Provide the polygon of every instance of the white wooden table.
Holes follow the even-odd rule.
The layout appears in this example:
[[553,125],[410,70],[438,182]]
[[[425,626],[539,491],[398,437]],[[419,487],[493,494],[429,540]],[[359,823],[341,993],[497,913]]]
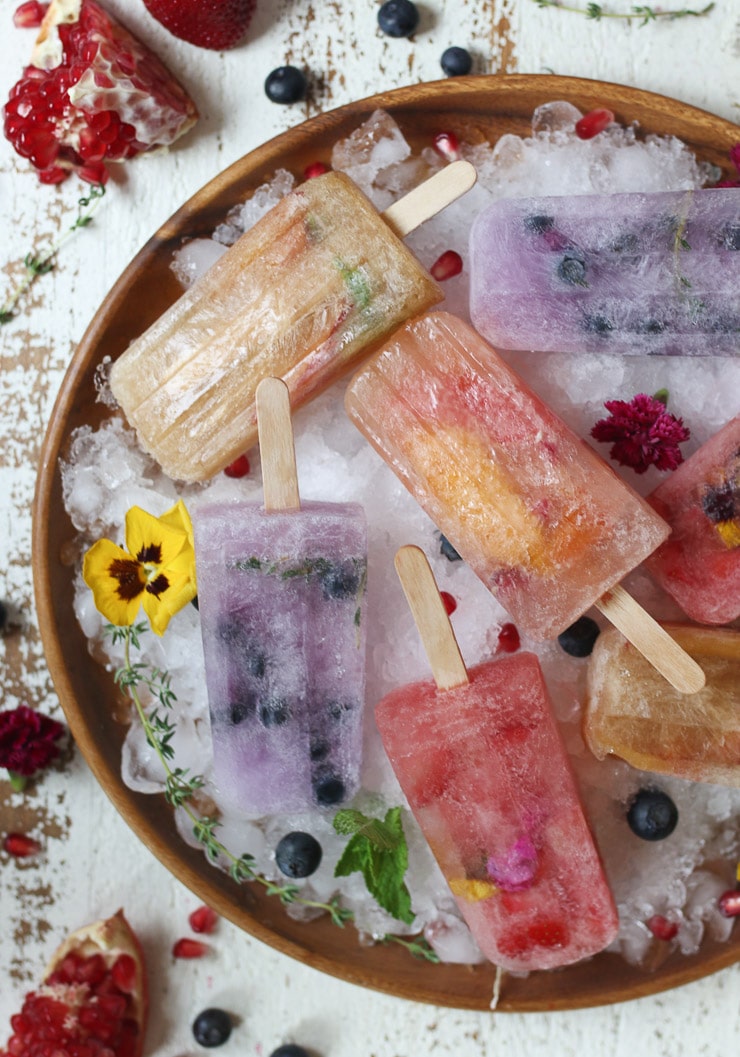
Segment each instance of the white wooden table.
[[[652,24],[644,28],[608,20],[597,23],[563,11],[541,10],[533,0],[425,0],[420,30],[413,41],[385,38],[376,30],[376,0],[321,4],[300,0],[261,0],[247,44],[226,54],[203,51],[177,41],[151,19],[140,0],[106,0],[107,5],[153,46],[188,86],[202,111],[199,125],[175,151],[132,163],[110,188],[95,224],[66,245],[56,271],[39,281],[17,320],[0,329],[0,595],[23,607],[29,623],[22,633],[0,640],[0,709],[26,700],[60,717],[35,624],[30,564],[31,506],[37,457],[52,404],[70,358],[93,313],[127,262],[172,211],[221,169],[263,141],[314,114],[385,89],[440,77],[439,56],[451,43],[467,47],[475,54],[475,72],[552,72],[615,81],[673,96],[735,121],[740,121],[740,0],[719,0],[710,17]],[[124,906],[146,946],[152,980],[149,1057],[177,1057],[198,1051],[188,1028],[195,1014],[210,1004],[237,1010],[243,1018],[222,1056],[267,1055],[282,1041],[296,1041],[323,1057],[410,1057],[420,1052],[472,1057],[505,1053],[564,1057],[571,1054],[726,1055],[740,1034],[740,966],[666,995],[614,1007],[551,1015],[490,1015],[416,1005],[355,987],[295,963],[223,922],[212,939],[212,953],[200,962],[176,962],[169,954],[174,939],[187,934],[187,915],[198,901],[164,870],[121,820],[76,752],[64,769],[50,773],[25,797],[13,796],[0,781],[0,827],[28,830],[44,844],[39,858],[22,863],[0,857],[0,1043],[9,1036],[8,1021],[56,945],[70,929]],[[42,248],[65,228],[74,212],[79,184],[43,189],[4,140],[0,142],[0,301],[20,269],[17,264],[31,247]],[[0,6],[0,94],[4,100],[31,46],[33,34],[10,26],[15,0],[4,0]],[[311,101],[286,108],[269,103],[261,87],[268,71],[287,62],[308,68],[312,77]],[[627,0],[610,0],[609,9],[627,11]]]

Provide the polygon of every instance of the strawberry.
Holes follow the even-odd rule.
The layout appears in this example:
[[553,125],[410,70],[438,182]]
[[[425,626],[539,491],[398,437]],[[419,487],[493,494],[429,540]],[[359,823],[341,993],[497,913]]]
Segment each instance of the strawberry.
[[235,47],[245,34],[256,6],[256,0],[144,0],[145,6],[153,16],[175,36],[197,46],[214,50],[225,50]]
[[30,61],[4,107],[4,132],[17,152],[39,169],[41,182],[58,183],[76,170],[83,179],[103,183],[107,179],[106,162],[126,160],[152,147],[168,145],[193,125],[198,116],[194,103],[157,57],[93,0],[52,0],[44,17]]

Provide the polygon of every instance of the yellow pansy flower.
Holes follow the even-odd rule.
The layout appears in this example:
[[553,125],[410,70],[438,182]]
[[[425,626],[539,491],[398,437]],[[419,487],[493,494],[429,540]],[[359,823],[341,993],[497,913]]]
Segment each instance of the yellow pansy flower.
[[192,524],[186,508],[181,500],[158,519],[137,506],[127,512],[125,522],[125,549],[106,539],[98,540],[85,554],[83,565],[83,578],[92,591],[96,607],[109,622],[117,626],[131,626],[142,605],[153,631],[161,637],[171,617],[195,597],[197,589]]

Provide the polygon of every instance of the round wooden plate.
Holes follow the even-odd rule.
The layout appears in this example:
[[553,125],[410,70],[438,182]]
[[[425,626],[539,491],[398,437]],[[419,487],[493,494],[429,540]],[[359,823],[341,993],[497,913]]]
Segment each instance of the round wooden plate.
[[[552,100],[568,100],[584,111],[608,105],[620,123],[638,122],[641,131],[676,135],[692,147],[700,158],[722,167],[729,176],[728,150],[740,137],[740,130],[731,123],[677,101],[620,85],[556,76],[516,75],[460,78],[405,87],[342,107],[299,125],[242,158],[198,192],[146,244],[120,277],[93,319],[76,352],[58,395],[42,450],[33,513],[33,568],[38,616],[49,668],[72,732],[98,781],[128,823],[166,867],[205,902],[249,933],[291,957],[348,981],[410,999],[469,1009],[489,1009],[494,979],[493,966],[436,965],[416,960],[398,946],[361,946],[353,928],[338,929],[326,917],[305,925],[289,918],[278,900],[254,885],[237,886],[179,838],[165,797],[140,795],[127,789],[121,781],[120,754],[124,731],[100,702],[116,700],[112,676],[90,657],[85,639],[71,611],[73,568],[63,559],[75,532],[64,510],[58,462],[74,429],[82,425],[97,425],[107,412],[95,399],[94,373],[104,354],[116,357],[181,294],[170,268],[172,253],[183,237],[209,236],[225,214],[282,166],[300,176],[308,162],[329,159],[333,142],[351,132],[379,106],[391,112],[414,147],[429,144],[437,132],[450,129],[469,142],[496,139],[504,133],[527,134],[535,107]],[[652,973],[630,967],[619,957],[607,954],[560,971],[535,973],[524,979],[504,977],[498,1009],[505,1011],[541,1011],[601,1005],[667,990],[730,965],[740,959],[740,938],[721,945],[707,940],[695,957],[672,956]]]

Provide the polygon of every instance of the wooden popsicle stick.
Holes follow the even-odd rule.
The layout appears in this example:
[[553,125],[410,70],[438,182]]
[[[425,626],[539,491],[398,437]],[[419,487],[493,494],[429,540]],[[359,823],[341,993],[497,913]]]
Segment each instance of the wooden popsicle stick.
[[279,378],[269,377],[262,380],[257,387],[255,396],[256,402],[260,451],[263,480],[264,505],[266,512],[300,510],[300,498],[298,486],[289,392],[287,385]]
[[424,552],[418,546],[406,545],[397,550],[394,563],[431,666],[434,678],[440,690],[448,690],[468,683],[468,676],[462,656],[431,568]]
[[471,163],[464,160],[459,160],[451,163],[404,196],[380,214],[398,238],[403,238],[416,228],[456,200],[473,187],[477,179],[477,171]]
[[595,605],[667,680],[679,692],[687,694],[695,693],[702,689],[706,682],[705,673],[699,665],[641,605],[620,585],[616,585],[602,596]]

